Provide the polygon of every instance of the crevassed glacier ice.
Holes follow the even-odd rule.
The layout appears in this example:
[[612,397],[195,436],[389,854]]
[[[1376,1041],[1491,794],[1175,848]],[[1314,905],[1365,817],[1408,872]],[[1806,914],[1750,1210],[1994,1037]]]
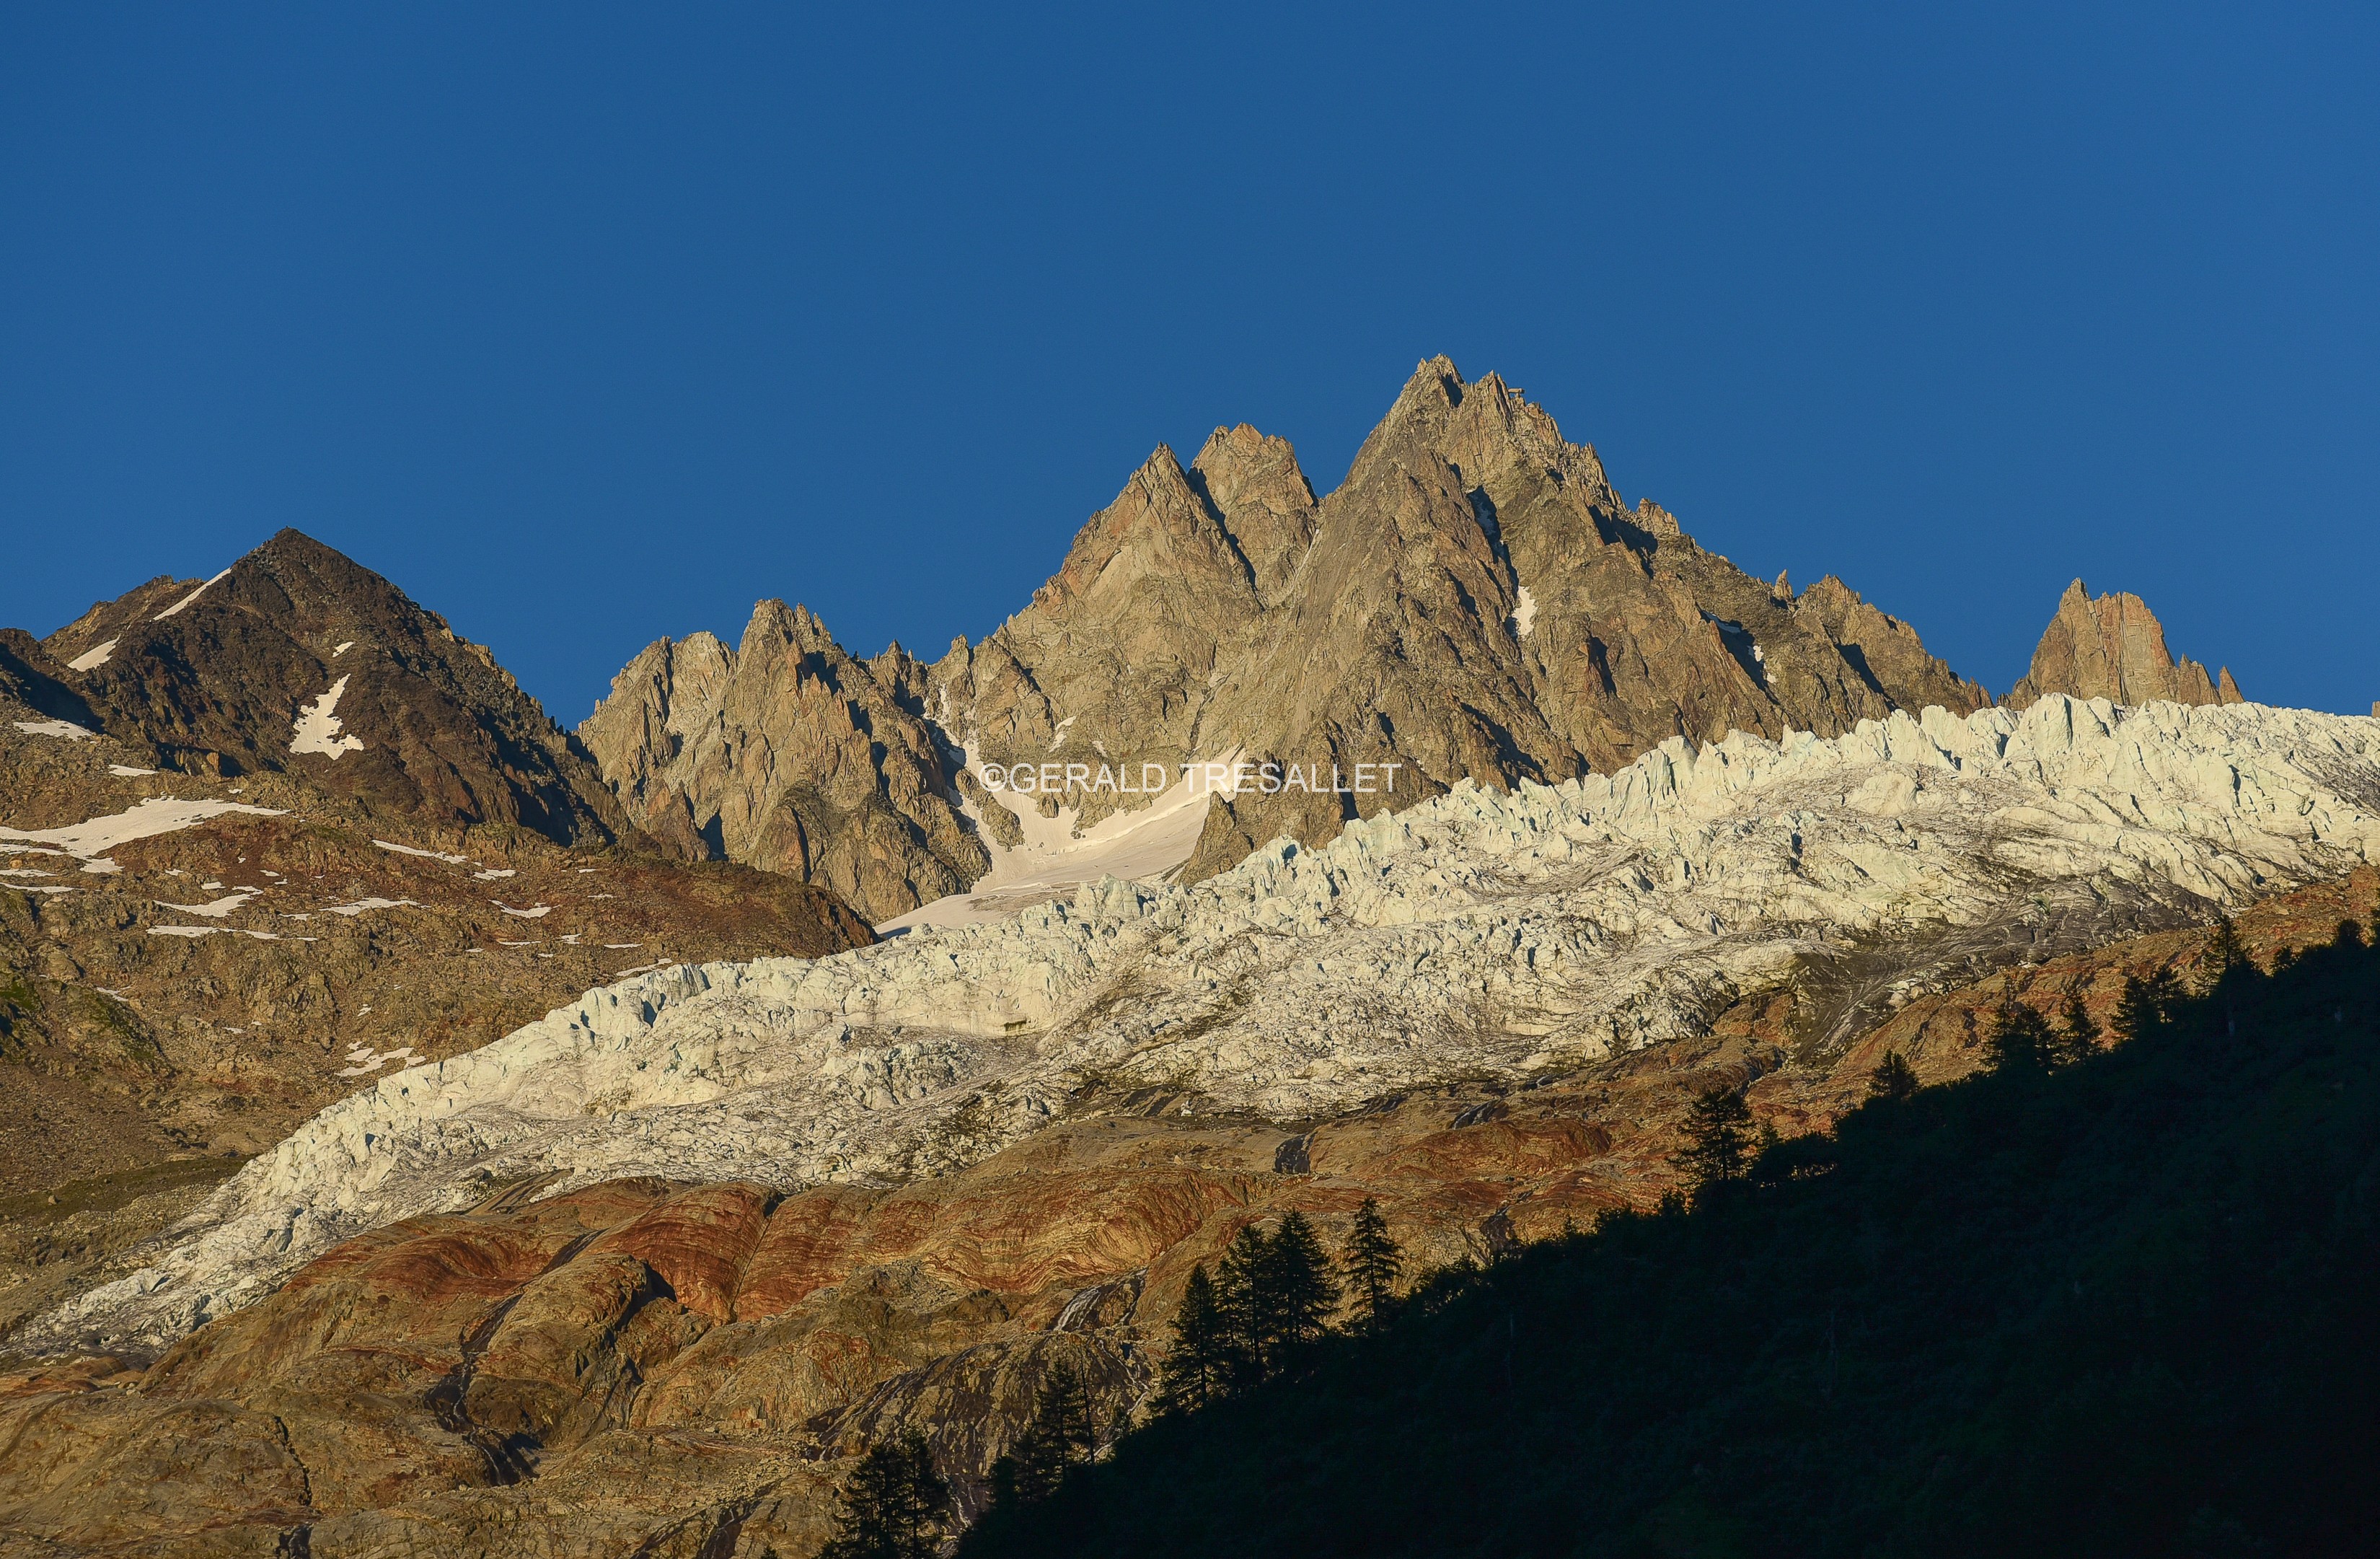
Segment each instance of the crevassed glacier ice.
[[1507,794],[1471,787],[1365,822],[1316,850],[1278,841],[1225,875],[1185,888],[1106,881],[995,924],[915,933],[834,957],[671,968],[601,989],[476,1052],[394,1075],[323,1112],[230,1180],[157,1245],[149,1266],[40,1318],[17,1346],[157,1345],[255,1297],[334,1240],[405,1215],[468,1205],[516,1175],[553,1175],[557,1187],[636,1173],[794,1185],[929,1171],[1033,1130],[1094,1070],[1285,1118],[1319,1114],[1451,1071],[1523,1074],[1690,1031],[1729,1000],[1857,951],[1861,979],[1839,982],[1842,1037],[1932,969],[2035,956],[2183,920],[2380,858],[2380,720],[2254,706],[2119,708],[2051,697],[2025,711],[1893,717],[1840,737],[1669,743],[1615,774]]

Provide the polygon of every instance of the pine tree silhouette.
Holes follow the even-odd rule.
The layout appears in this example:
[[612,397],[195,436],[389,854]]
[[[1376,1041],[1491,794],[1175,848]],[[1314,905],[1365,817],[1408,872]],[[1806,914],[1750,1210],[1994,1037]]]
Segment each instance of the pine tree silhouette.
[[1293,1210],[1286,1213],[1268,1241],[1258,1270],[1258,1306],[1265,1317],[1264,1330],[1269,1341],[1268,1373],[1277,1370],[1289,1355],[1319,1339],[1328,1330],[1328,1320],[1339,1304],[1341,1290],[1328,1256],[1313,1226],[1302,1212]]
[[1672,1163],[1686,1173],[1697,1193],[1713,1186],[1742,1179],[1746,1173],[1753,1138],[1749,1107],[1741,1091],[1721,1085],[1700,1094],[1691,1107],[1684,1127],[1687,1145],[1670,1157]]
[[1052,1370],[1039,1390],[1033,1417],[1013,1449],[1016,1494],[1019,1504],[1033,1504],[1054,1495],[1074,1469],[1090,1462],[1097,1439],[1088,1385],[1074,1367],[1062,1363]]
[[2231,920],[2227,917],[2217,921],[2201,958],[2203,989],[2211,993],[2231,972],[2243,967],[2253,968],[2252,962]]
[[1882,1060],[1871,1074],[1868,1088],[1868,1096],[1897,1102],[1906,1100],[1916,1092],[1921,1085],[1913,1069],[1897,1049],[1888,1050]]
[[1227,1395],[1238,1371],[1229,1317],[1224,1313],[1216,1285],[1202,1264],[1194,1267],[1173,1322],[1173,1344],[1160,1370],[1157,1407],[1160,1413],[1177,1414],[1196,1411]]
[[1999,1012],[1985,1040],[1985,1054],[1987,1065],[1995,1069],[2013,1073],[2038,1073],[2046,1070],[2059,1043],[2047,1022],[2037,1010],[2028,1005],[2012,1002]]
[[1264,1268],[1269,1245],[1261,1231],[1253,1224],[1243,1227],[1219,1260],[1215,1283],[1224,1351],[1233,1386],[1259,1382],[1266,1376],[1274,1343],[1268,1325]]
[[846,1487],[836,1532],[820,1551],[820,1559],[929,1559],[939,1553],[952,1507],[949,1486],[935,1470],[926,1441],[920,1432],[913,1431],[872,1447],[863,1457]]
[[2061,1065],[2075,1065],[2090,1057],[2097,1049],[2097,1026],[2092,1018],[2080,990],[2069,992],[2063,1006],[2058,1036],[2058,1056]]
[[1366,1325],[1376,1330],[1384,1322],[1402,1265],[1402,1250],[1390,1236],[1376,1199],[1366,1198],[1356,1213],[1349,1245],[1342,1259]]
[[2127,976],[2114,1018],[2113,1029],[2122,1040],[2136,1040],[2167,1025],[2176,1008],[2187,996],[2172,969],[2163,968],[2146,979]]

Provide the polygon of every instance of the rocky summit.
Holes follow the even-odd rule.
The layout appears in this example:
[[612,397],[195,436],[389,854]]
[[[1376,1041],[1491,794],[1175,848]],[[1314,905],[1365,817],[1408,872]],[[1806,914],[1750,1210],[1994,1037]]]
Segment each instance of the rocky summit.
[[229,776],[260,772],[299,773],[322,789],[387,813],[443,824],[515,823],[561,842],[612,843],[621,835],[621,810],[587,757],[483,647],[469,642],[380,577],[298,531],[285,530],[204,582],[159,579],[92,609],[41,643],[109,736],[147,747],[160,768]]
[[1836,735],[1899,710],[1973,713],[1991,697],[1925,652],[1915,632],[1830,576],[1799,595],[1700,548],[1658,504],[1624,505],[1593,448],[1568,443],[1550,416],[1492,373],[1469,384],[1441,357],[1419,365],[1336,491],[1318,500],[1289,444],[1244,425],[1217,431],[1187,466],[1161,445],[1078,534],[1057,573],[1002,627],[925,666],[895,648],[868,662],[846,654],[808,611],[764,601],[734,652],[706,634],[654,643],[633,661],[578,733],[632,817],[656,836],[832,886],[881,923],[991,880],[1067,884],[1099,875],[1096,864],[1002,873],[995,864],[1042,821],[1061,820],[1070,843],[1157,809],[1119,784],[1031,798],[984,794],[984,767],[1070,762],[1137,775],[1211,760],[1268,760],[1346,778],[1360,765],[1397,765],[1394,788],[1248,787],[1213,797],[1161,866],[1195,880],[1224,871],[1275,836],[1318,846],[1351,821],[1426,800],[1465,780],[1503,787],[1609,773],[1671,737],[1715,741],[1732,732]]
[[2244,701],[2228,666],[2212,678],[2203,664],[2168,651],[2163,627],[2141,597],[2120,592],[2094,599],[2079,578],[2070,584],[2034,652],[2029,673],[2012,688],[2005,701],[2019,709],[2050,693],[2130,703],[2162,701],[2200,705]]
[[1831,1130],[1892,1054],[1916,1087],[1976,1072],[2016,1008],[2111,1024],[2148,990],[2322,945],[2380,907],[2380,720],[2263,707],[2168,649],[2144,604],[2073,587],[2005,706],[1840,580],[1761,582],[1704,549],[1511,385],[1422,363],[1335,491],[1318,498],[1287,443],[1244,425],[1219,430],[1187,464],[1159,447],[1014,617],[938,658],[850,655],[806,607],[762,600],[735,644],[700,632],[647,647],[575,736],[557,727],[486,652],[357,563],[286,531],[210,579],[154,579],[45,638],[0,633],[0,1555],[812,1555],[826,1541],[857,1458],[914,1429],[965,1518],[983,1511],[1053,1380],[1079,1380],[1100,1441],[1147,1420],[1194,1270],[1295,1212],[1337,1252],[1373,1202],[1420,1285],[1677,1191],[1687,1123],[1718,1093],[1782,1139]]

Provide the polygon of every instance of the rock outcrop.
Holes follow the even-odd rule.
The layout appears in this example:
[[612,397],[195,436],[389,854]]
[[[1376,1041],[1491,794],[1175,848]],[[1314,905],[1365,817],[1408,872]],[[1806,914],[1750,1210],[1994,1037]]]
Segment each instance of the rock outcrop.
[[[979,880],[1030,811],[1081,831],[1148,804],[1127,785],[1077,788],[1060,798],[990,797],[963,766],[1061,763],[1178,775],[1181,763],[1235,758],[1298,766],[1307,783],[1218,798],[1180,868],[1190,881],[1216,873],[1278,835],[1320,845],[1350,821],[1426,800],[1466,779],[1501,788],[1610,772],[1669,738],[1845,732],[1861,720],[1936,705],[1962,715],[1991,700],[1925,652],[1913,632],[1830,578],[1799,598],[1699,548],[1658,505],[1624,505],[1592,448],[1568,444],[1549,416],[1492,374],[1468,384],[1442,357],[1420,365],[1336,491],[1318,502],[1288,444],[1246,426],[1217,430],[1187,469],[1161,446],[1076,537],[1062,566],[1026,608],[976,645],[962,639],[929,669],[898,653],[856,662],[807,613],[764,603],[759,615],[795,621],[820,683],[808,698],[747,695],[741,683],[774,681],[705,635],[648,648],[580,731],[629,811],[654,833],[714,836],[727,857],[833,884],[880,922]],[[835,804],[798,805],[800,851],[758,824],[794,794],[839,786]],[[1393,788],[1341,789],[1358,764],[1393,764]],[[880,752],[864,762],[844,726],[866,726]],[[820,706],[851,709],[820,726]]]
[[1710,1016],[1764,991],[1804,990],[1795,1045],[1818,1055],[1848,1043],[1915,990],[2205,917],[2287,884],[2337,876],[2380,858],[2380,726],[2367,720],[2252,707],[2119,709],[2052,698],[2025,712],[1865,723],[1842,737],[1666,744],[1617,774],[1500,793],[1465,785],[1427,804],[1362,822],[1314,851],[1283,844],[1207,883],[1160,889],[1111,881],[990,925],[909,936],[829,958],[674,968],[612,986],[477,1052],[398,1074],[326,1112],[225,1185],[148,1269],[57,1310],[24,1334],[47,1346],[92,1331],[119,1346],[159,1346],[343,1237],[401,1218],[470,1204],[490,1182],[561,1174],[568,1186],[641,1174],[797,1187],[955,1168],[1062,1118],[1087,1078],[1123,1080],[1195,1112],[1322,1117],[1459,1072],[1512,1085],[1706,1033]]
[[432,825],[512,824],[562,842],[615,843],[626,828],[620,806],[585,753],[481,647],[466,640],[382,578],[296,530],[285,530],[207,582],[155,579],[112,602],[99,603],[41,646],[111,736],[148,749],[152,765],[221,776],[273,772],[301,774],[330,794]]
[[[1443,1081],[1378,1096],[1355,1112],[1281,1123],[1180,1110],[1184,1094],[1087,1078],[1059,1122],[953,1175],[887,1186],[613,1180],[568,1190],[537,1178],[494,1187],[471,1205],[382,1227],[324,1252],[273,1295],[143,1361],[91,1355],[0,1378],[0,1526],[41,1552],[310,1553],[324,1559],[402,1550],[492,1558],[521,1553],[529,1529],[540,1553],[815,1553],[831,1525],[832,1476],[864,1447],[916,1427],[970,1515],[981,1507],[990,1461],[1014,1445],[1038,1385],[1062,1363],[1087,1380],[1105,1434],[1140,1410],[1185,1281],[1244,1225],[1297,1209],[1338,1248],[1361,1201],[1375,1198],[1412,1263],[1488,1259],[1659,1192],[1687,1102],[1713,1085],[1742,1089],[1756,1118],[1789,1137],[1825,1127],[1857,1102],[1888,1047],[1932,1082],[1973,1070],[1992,1019],[2010,1001],[2054,1015],[2075,994],[2104,1026],[2128,976],[2168,971],[2194,983],[2208,938],[2195,927],[2160,932],[1919,994],[1843,1049],[1817,1054],[1797,1041],[1815,987],[1755,992],[1713,1016],[1704,1032],[1512,1088],[1490,1080]],[[2380,873],[2368,869],[2241,910],[2239,940],[2262,962],[2326,941],[2341,919],[2370,920],[2380,902]]]
[[614,678],[612,691],[579,731],[630,814],[649,834],[695,859],[727,859],[832,888],[880,920],[963,889],[989,869],[990,856],[953,802],[964,784],[962,761],[923,715],[927,670],[895,645],[870,662],[848,656],[807,609],[771,600],[758,604],[736,650],[706,634],[651,644]]
[[2069,585],[2035,651],[2028,675],[2012,688],[2005,702],[2019,710],[2051,693],[2131,704],[2159,700],[2195,705],[2240,703],[2243,699],[2227,666],[2212,678],[2203,664],[2169,652],[2162,626],[2140,597],[2121,592],[2093,599],[2080,578]]
[[212,582],[153,580],[44,643],[0,629],[0,1332],[116,1272],[109,1262],[188,1209],[192,1196],[341,1096],[423,1059],[476,1049],[592,985],[674,961],[828,953],[873,940],[868,926],[830,891],[726,861],[685,864],[643,847],[589,763],[493,663],[377,579],[295,533],[284,533]]

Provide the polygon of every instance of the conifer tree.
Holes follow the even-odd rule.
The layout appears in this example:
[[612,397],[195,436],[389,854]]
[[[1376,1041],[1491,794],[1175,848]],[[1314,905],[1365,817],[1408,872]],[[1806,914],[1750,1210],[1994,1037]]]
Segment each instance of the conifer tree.
[[1700,1094],[1690,1108],[1684,1127],[1687,1144],[1670,1161],[1689,1175],[1695,1190],[1745,1177],[1753,1139],[1749,1106],[1740,1091],[1721,1085]]
[[1269,1242],[1254,1224],[1242,1228],[1218,1261],[1215,1284],[1219,1312],[1222,1318],[1224,1351],[1234,1386],[1263,1380],[1271,1357],[1273,1340],[1268,1327],[1263,1284]]
[[2125,1041],[2138,1039],[2167,1024],[2176,1007],[2185,997],[2180,982],[2172,970],[2167,968],[2145,979],[2128,976],[2114,1017],[2113,1030]]
[[1342,1259],[1366,1326],[1376,1330],[1383,1324],[1402,1264],[1402,1250],[1390,1236],[1376,1199],[1366,1198],[1356,1213],[1349,1246]]
[[1173,1322],[1173,1345],[1161,1368],[1157,1405],[1160,1413],[1195,1412],[1227,1395],[1237,1373],[1229,1317],[1224,1313],[1216,1286],[1203,1264],[1194,1267]]
[[820,1551],[820,1559],[929,1559],[939,1552],[952,1506],[949,1486],[936,1471],[923,1434],[913,1431],[872,1447],[863,1457],[846,1487],[836,1532]]
[[1922,1086],[1913,1069],[1897,1049],[1888,1050],[1882,1060],[1871,1074],[1868,1089],[1869,1097],[1898,1102],[1909,1099]]
[[2097,1050],[2097,1028],[2089,1012],[2080,990],[2069,992],[2063,1007],[2058,1036],[2060,1065],[2074,1065],[2089,1058]]
[[2045,1071],[2058,1041],[2043,1015],[2028,1005],[2012,1002],[2001,1010],[1986,1038],[1985,1051],[1986,1063],[1995,1069],[2010,1073]]
[[1073,1469],[1090,1462],[1097,1439],[1087,1382],[1071,1365],[1061,1363],[1046,1378],[1038,1395],[1033,1417],[1014,1447],[1015,1492],[1019,1504],[1033,1504],[1054,1495]]
[[2202,955],[2201,965],[2204,990],[2210,993],[2232,972],[2244,967],[2252,968],[2252,963],[2232,920],[2228,916],[2217,922]]
[[1287,1355],[1320,1339],[1340,1299],[1340,1287],[1326,1252],[1309,1220],[1299,1210],[1287,1212],[1267,1242],[1258,1269],[1258,1307],[1264,1317],[1262,1328],[1269,1344],[1268,1374],[1278,1368]]

